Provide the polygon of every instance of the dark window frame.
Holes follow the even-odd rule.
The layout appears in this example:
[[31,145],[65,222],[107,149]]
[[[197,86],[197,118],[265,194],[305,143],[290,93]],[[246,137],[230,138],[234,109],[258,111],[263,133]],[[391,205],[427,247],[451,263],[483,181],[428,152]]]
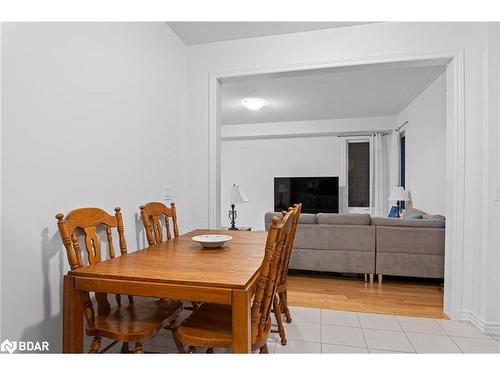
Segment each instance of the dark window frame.
[[[347,208],[362,209],[371,209],[371,157],[371,143],[369,139],[348,139],[346,143],[347,147],[346,153],[347,161],[346,165],[347,171]],[[361,184],[364,186],[358,186],[358,190],[361,190],[357,197],[351,199],[351,187],[356,184]],[[357,169],[361,168],[364,170],[358,175],[351,175],[353,168]],[[351,155],[351,150],[357,153]],[[355,179],[359,181],[352,181]]]
[[[406,136],[404,132],[401,132],[400,137],[400,185],[404,188],[406,188],[405,184],[406,182],[406,162],[405,164],[406,158]],[[401,202],[401,208],[405,210],[405,202]]]

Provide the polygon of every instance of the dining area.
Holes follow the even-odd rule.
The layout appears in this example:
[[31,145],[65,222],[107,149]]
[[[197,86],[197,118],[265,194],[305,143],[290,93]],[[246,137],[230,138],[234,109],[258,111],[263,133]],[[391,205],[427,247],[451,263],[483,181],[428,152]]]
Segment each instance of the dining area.
[[269,353],[267,341],[271,333],[279,334],[282,345],[287,345],[285,324],[292,321],[287,302],[287,281],[288,267],[302,204],[297,204],[273,218],[268,231],[237,231],[196,229],[180,235],[177,222],[177,206],[172,202],[169,207],[160,202],[150,202],[138,207],[148,246],[143,249],[128,253],[124,232],[129,229],[123,221],[121,209],[116,207],[113,215],[99,208],[77,208],[65,215],[61,213],[55,216],[70,268],[63,281],[63,353],[97,353],[116,352],[141,354],[149,352],[142,343],[171,335],[178,353],[213,353],[222,348],[232,353]]

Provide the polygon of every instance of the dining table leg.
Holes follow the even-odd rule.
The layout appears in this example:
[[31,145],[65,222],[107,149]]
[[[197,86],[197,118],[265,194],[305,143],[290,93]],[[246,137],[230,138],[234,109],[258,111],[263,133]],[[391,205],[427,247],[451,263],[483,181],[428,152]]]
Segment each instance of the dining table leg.
[[232,295],[232,353],[251,353],[251,323],[250,300],[250,294],[248,290],[233,290]]
[[83,353],[83,292],[76,289],[75,286],[75,278],[66,274],[64,277],[63,294],[63,353]]

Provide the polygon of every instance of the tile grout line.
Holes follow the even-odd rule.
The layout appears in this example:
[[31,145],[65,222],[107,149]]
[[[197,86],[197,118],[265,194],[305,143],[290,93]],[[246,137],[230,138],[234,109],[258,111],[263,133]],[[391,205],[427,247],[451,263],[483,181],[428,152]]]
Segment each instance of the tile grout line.
[[465,354],[465,353],[462,349],[455,341],[453,338],[454,337],[448,336],[457,347],[459,348],[460,352]]
[[436,324],[445,332],[446,336],[450,338],[454,343],[458,347],[459,347],[459,350],[463,352],[456,342],[454,341],[448,333],[443,326],[441,326],[437,320],[439,319],[433,319]]
[[425,335],[438,336],[442,337],[445,336],[449,336],[445,333],[446,334],[440,334],[425,332],[421,332],[407,331],[403,329],[404,332],[412,334]]
[[449,337],[463,338],[474,339],[480,340],[493,341],[498,341],[493,338],[481,337],[461,336],[463,335],[446,335]]
[[369,353],[369,349],[367,343],[364,333],[364,331],[361,325],[361,323],[358,312],[354,313],[356,314],[357,319],[360,326],[361,334],[362,332],[363,339],[365,343],[365,346],[367,350],[367,353]]
[[360,328],[370,330],[378,331],[393,332],[402,332],[398,330],[384,329],[379,328],[365,327],[355,327],[347,326],[337,325],[339,326],[351,328]]
[[406,332],[401,325],[401,324],[397,318],[396,317],[394,318],[402,331],[410,344],[414,351],[414,353],[418,353],[417,352],[414,346]]
[[[387,315],[395,319],[401,331],[397,331],[384,329],[370,328],[366,328],[366,329],[378,331],[391,332],[402,332],[405,336],[410,344],[415,354],[416,353],[417,353],[413,345],[400,323],[396,316],[392,315]],[[368,352],[370,348],[368,347],[364,333],[364,329],[362,326],[361,328],[364,339],[365,337],[365,342],[367,346]],[[358,314],[358,319],[361,326],[361,323],[359,319],[359,315]],[[387,349],[378,349],[380,350],[385,350]],[[400,352],[403,353],[409,353],[407,352]],[[371,348],[373,349],[377,349],[379,348]]]
[[439,324],[438,320],[442,320],[440,319],[432,319],[432,320],[446,336],[449,336],[445,329]]
[[323,334],[322,336],[323,330],[323,309],[320,308],[320,351],[322,355],[323,353]]
[[368,354],[368,348],[365,348],[360,346],[356,346],[340,344],[333,344],[325,343],[325,345],[336,346],[345,347],[343,348],[361,349],[367,349],[367,353],[360,353],[356,352],[352,353],[323,353],[326,354]]
[[[494,340],[495,342],[495,337],[491,335],[485,334],[481,332],[480,333],[485,336],[488,336],[486,337],[476,337],[457,335],[453,335],[453,336],[449,334],[448,333],[436,320],[441,320],[439,319],[433,319],[445,333],[454,343],[453,337],[462,338],[478,339],[485,340]],[[456,322],[460,322],[462,321],[458,321]],[[457,346],[459,345],[455,343]]]
[[439,336],[448,336],[447,332],[436,322],[436,319],[432,318],[418,318],[421,319],[428,319],[434,322],[439,329],[441,330],[442,334],[426,332],[421,332],[406,330],[403,327],[399,319],[401,317],[399,316],[395,316],[395,317],[399,324],[401,328],[405,333],[418,334],[432,335]]
[[[448,337],[452,340],[462,353],[467,354],[454,339],[455,338],[461,338],[475,340],[492,341],[495,343],[499,343],[500,345],[500,342],[496,340],[492,336],[492,339],[484,338],[471,337],[461,336],[450,336]],[[484,354],[486,353],[481,353]]]
[[[321,342],[319,341],[308,340],[302,339],[290,338],[292,339],[287,339],[287,343],[289,341],[302,342],[313,343],[317,343],[321,344]],[[278,343],[281,341],[278,339],[277,343]],[[327,342],[326,344],[328,344]]]
[[[459,346],[452,338],[444,329],[440,324],[436,322],[436,319],[432,319],[444,333],[444,335],[433,334],[431,333],[411,332],[407,332],[404,330],[402,326],[401,327],[405,333],[405,334],[410,333],[420,335],[428,335],[444,337],[448,337],[453,343],[460,351],[462,354],[463,352]],[[413,346],[411,340],[409,340],[412,346]],[[400,324],[399,320],[398,321]]]
[[[324,323],[324,325],[331,326],[337,326],[351,328],[361,328],[360,326],[356,326],[341,324]],[[310,323],[313,324],[315,323]]]

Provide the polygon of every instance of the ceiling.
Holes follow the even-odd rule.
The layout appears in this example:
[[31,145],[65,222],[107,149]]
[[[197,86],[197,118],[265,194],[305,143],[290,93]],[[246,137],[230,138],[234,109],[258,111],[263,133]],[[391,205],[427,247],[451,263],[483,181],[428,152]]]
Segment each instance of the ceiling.
[[214,42],[257,37],[292,33],[316,30],[352,26],[366,24],[369,22],[166,22],[170,27],[186,45],[191,45]]
[[[221,101],[222,125],[331,119],[340,118],[372,117],[397,115],[409,104],[445,70],[446,61],[435,61],[421,65],[414,63],[376,64],[351,67],[334,68],[231,78],[221,82]],[[241,104],[241,100],[249,97],[258,97],[267,100],[269,104],[258,111],[250,111]]]

